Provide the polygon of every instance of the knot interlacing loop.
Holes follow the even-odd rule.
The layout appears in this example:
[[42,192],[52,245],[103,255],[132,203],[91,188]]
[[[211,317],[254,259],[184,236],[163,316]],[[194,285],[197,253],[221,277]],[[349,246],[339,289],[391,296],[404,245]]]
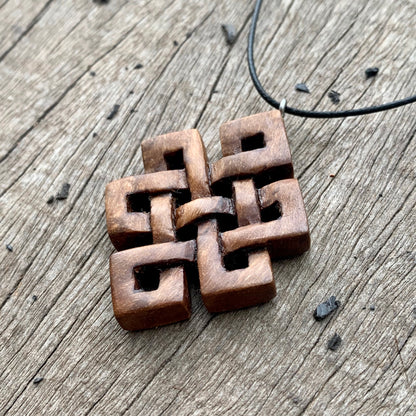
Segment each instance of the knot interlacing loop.
[[[296,255],[306,251],[310,244],[308,224],[301,194],[297,180],[293,178],[293,166],[282,118],[278,110],[229,122],[221,126],[220,134],[223,157],[209,167],[201,137],[195,129],[168,134],[144,141],[142,145],[145,174],[112,182],[106,187],[106,208],[108,231],[113,244],[119,252],[112,255],[110,265],[114,314],[125,329],[141,329],[189,318],[190,310],[186,273],[196,268],[189,266],[196,262],[203,301],[210,312],[220,312],[249,306],[268,301],[275,296],[276,290],[271,265],[271,259]],[[160,279],[157,290],[147,291],[141,288],[134,274],[141,273]],[[175,291],[172,286],[175,279]]]

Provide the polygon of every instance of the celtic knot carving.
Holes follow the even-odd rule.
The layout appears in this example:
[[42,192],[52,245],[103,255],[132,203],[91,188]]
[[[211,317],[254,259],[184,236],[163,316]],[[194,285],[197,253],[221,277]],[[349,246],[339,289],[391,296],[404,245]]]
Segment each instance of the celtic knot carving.
[[221,312],[250,306],[269,301],[277,294],[270,259],[293,256],[308,250],[310,243],[309,230],[301,192],[297,180],[293,178],[293,165],[282,118],[277,110],[232,121],[221,126],[220,135],[223,157],[211,165],[207,161],[204,145],[197,129],[167,134],[146,140],[141,144],[145,174],[113,181],[106,187],[106,211],[108,234],[117,251],[110,257],[110,272],[113,304],[115,315],[122,327],[129,330],[142,329],[166,324],[189,318],[191,313],[186,274],[197,270],[203,302],[210,312]]

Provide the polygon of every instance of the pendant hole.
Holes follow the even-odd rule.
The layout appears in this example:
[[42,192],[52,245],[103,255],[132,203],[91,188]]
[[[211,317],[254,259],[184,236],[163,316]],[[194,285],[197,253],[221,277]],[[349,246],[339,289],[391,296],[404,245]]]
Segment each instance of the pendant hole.
[[149,195],[141,193],[136,193],[134,194],[128,194],[126,198],[127,200],[127,212],[150,212],[150,199]]
[[286,165],[278,166],[265,171],[255,176],[254,181],[255,179],[255,186],[259,189],[271,183],[290,178],[293,178],[293,167],[290,163]]
[[219,233],[224,233],[224,232],[238,228],[238,221],[236,216],[234,215],[219,215],[215,218],[217,218],[218,230]]
[[268,222],[276,220],[282,217],[282,212],[280,203],[276,201],[276,202],[265,208],[261,209],[261,221],[264,222]]
[[141,232],[137,233],[130,233],[126,234],[125,238],[123,241],[123,245],[122,250],[149,245],[153,244],[153,240],[152,233],[150,232]]
[[185,226],[180,229],[176,230],[176,237],[178,241],[185,241],[194,240],[197,238],[197,234],[198,230],[197,224],[187,224],[189,225]]
[[178,207],[187,203],[191,201],[192,199],[191,193],[189,189],[182,189],[184,190],[179,190],[175,191],[172,193],[173,197],[175,200],[175,208],[179,208]]
[[264,133],[260,132],[252,136],[246,137],[242,139],[241,140],[241,144],[242,152],[250,151],[253,150],[263,148],[265,147]]
[[233,198],[233,191],[232,180],[229,178],[223,178],[225,179],[221,180],[214,184],[212,184],[212,190],[215,196],[222,196],[229,199]]
[[174,152],[164,154],[164,157],[167,167],[168,170],[176,170],[185,169],[183,154],[183,149],[180,149]]
[[139,292],[145,291],[145,292],[158,290],[160,282],[160,270],[153,266],[140,266],[142,267],[137,267],[133,269],[135,280],[134,287],[134,291],[141,291]]
[[228,254],[223,257],[223,260],[224,266],[227,271],[231,271],[241,269],[247,268],[249,266],[248,257],[248,253],[245,251],[240,250],[240,251],[233,252]]

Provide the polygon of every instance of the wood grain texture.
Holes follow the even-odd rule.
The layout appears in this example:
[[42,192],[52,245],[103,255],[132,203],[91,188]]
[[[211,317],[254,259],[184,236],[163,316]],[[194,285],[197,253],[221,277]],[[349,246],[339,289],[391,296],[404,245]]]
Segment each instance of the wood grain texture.
[[[188,189],[185,172],[181,170],[167,172],[158,172],[115,180],[106,185],[105,194],[106,220],[109,237],[117,250],[121,250],[139,246],[141,242],[152,242],[151,230],[159,228],[158,238],[162,238],[166,243],[166,235],[170,231],[166,229],[166,225],[159,221],[164,218],[168,218],[172,215],[158,215],[158,221],[154,221],[158,208],[165,214],[165,210],[169,208],[158,198],[150,201],[150,195],[164,193],[174,190]],[[140,200],[135,199],[135,195],[143,195]],[[171,202],[171,195],[167,203]],[[146,201],[149,207],[145,207]],[[154,206],[150,210],[150,204]]]
[[[139,150],[142,139],[192,127],[201,131],[210,161],[220,157],[218,126],[225,121],[269,110],[251,86],[244,58],[252,1],[142,1],[112,0],[104,5],[82,0],[42,1],[0,0],[0,162],[0,219],[2,279],[0,285],[0,415],[77,415],[322,415],[410,415],[415,413],[416,366],[415,193],[415,106],[361,118],[326,121],[285,117],[295,171],[303,192],[313,241],[310,251],[302,257],[273,263],[277,297],[264,306],[213,316],[205,310],[196,287],[191,282],[192,320],[136,334],[124,333],[112,315],[108,260],[114,250],[106,234],[103,188],[112,180],[144,173]],[[264,0],[255,51],[260,78],[275,98],[285,97],[290,105],[318,109],[348,108],[374,104],[414,93],[416,53],[416,6],[414,0],[371,0],[367,2],[284,0],[279,6]],[[331,318],[317,323],[311,316],[316,305],[334,293],[343,305]],[[69,199],[49,205],[45,201],[67,182],[71,184]],[[236,27],[237,39],[232,48],[226,43],[220,26],[230,22]],[[337,352],[327,351],[327,342],[336,331],[343,339]],[[366,80],[364,70],[372,65],[381,68],[377,78]],[[326,94],[333,89],[341,93],[339,106],[332,104]],[[312,94],[302,94],[293,90],[297,82],[306,82]],[[115,104],[121,105],[113,120],[106,119]],[[36,376],[45,378],[39,385],[31,382]],[[5,242],[13,245],[13,253],[5,249]]]

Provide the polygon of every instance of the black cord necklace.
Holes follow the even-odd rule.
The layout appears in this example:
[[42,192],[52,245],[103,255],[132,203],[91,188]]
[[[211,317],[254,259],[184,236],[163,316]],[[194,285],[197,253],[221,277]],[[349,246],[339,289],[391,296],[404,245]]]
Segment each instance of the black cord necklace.
[[359,116],[389,110],[416,102],[416,95],[395,101],[379,105],[350,110],[338,111],[309,111],[287,106],[285,100],[278,102],[266,92],[258,77],[254,61],[253,52],[253,46],[255,38],[256,28],[259,15],[262,3],[262,0],[256,0],[248,41],[247,56],[249,70],[251,78],[255,87],[262,98],[273,107],[291,115],[309,118],[341,118]]

